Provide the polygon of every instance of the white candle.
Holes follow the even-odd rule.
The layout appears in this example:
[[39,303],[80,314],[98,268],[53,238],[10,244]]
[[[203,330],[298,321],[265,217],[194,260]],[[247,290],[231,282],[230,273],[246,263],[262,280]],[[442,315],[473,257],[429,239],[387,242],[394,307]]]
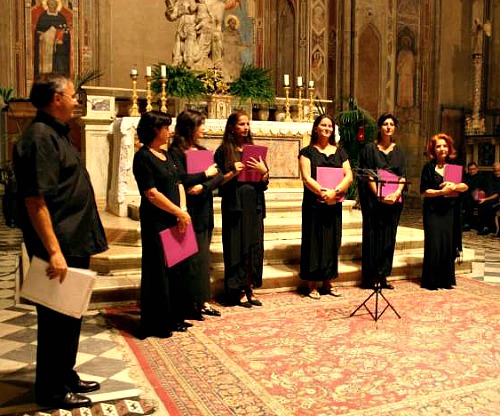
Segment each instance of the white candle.
[[297,79],[297,87],[302,87],[303,85],[303,80],[302,76],[299,76]]
[[284,74],[284,84],[285,86],[289,86],[289,74]]
[[314,82],[315,81],[311,80],[309,82],[309,88],[314,88]]
[[147,66],[146,69],[146,75],[149,77],[153,76],[152,75],[152,70],[151,66]]
[[131,71],[131,75],[135,76],[136,74],[137,76],[138,72],[136,68],[132,68]]
[[166,77],[166,65],[161,65],[161,77],[164,78]]

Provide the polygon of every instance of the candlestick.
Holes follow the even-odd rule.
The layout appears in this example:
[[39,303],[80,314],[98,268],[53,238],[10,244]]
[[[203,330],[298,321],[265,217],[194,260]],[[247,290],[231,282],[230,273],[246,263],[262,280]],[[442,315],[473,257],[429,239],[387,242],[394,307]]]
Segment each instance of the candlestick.
[[[161,81],[161,106],[160,111],[166,113],[167,113],[167,104],[166,106],[167,99],[166,90],[167,78],[162,76]],[[164,67],[166,66],[162,66],[162,72]],[[166,72],[166,67],[165,70]]]
[[298,108],[298,121],[300,122],[304,121],[304,119],[303,114],[304,116],[303,101],[302,96],[303,92],[303,88],[302,86],[298,86],[297,88],[298,92],[298,104],[297,102]]
[[[146,85],[146,91],[147,95],[146,96],[147,100],[146,111],[148,112],[152,111],[152,101],[151,82],[152,80],[151,71],[149,71],[149,75],[145,75]],[[148,74],[148,68],[151,69],[151,67],[147,67],[147,69],[146,73]]]
[[137,77],[138,79],[137,71],[136,69],[132,69],[130,77],[131,77],[132,81],[132,106],[130,112],[130,116],[132,117],[136,117],[140,116],[138,104],[137,85]]
[[151,66],[147,66],[146,69],[146,76],[151,77],[152,75],[152,68]]
[[298,76],[297,81],[297,87],[302,87],[303,85],[303,80],[302,76]]
[[161,65],[161,76],[162,78],[166,78],[166,65]]
[[285,86],[284,88],[285,92],[285,122],[291,122],[292,120],[290,112],[290,95],[289,97],[290,92],[290,88],[289,86]]
[[314,98],[314,83],[315,82],[311,81],[309,83],[308,93],[309,91],[309,108],[308,121],[310,122],[314,122],[314,110],[313,112],[314,101],[313,96]]
[[284,74],[284,86],[287,87],[289,86],[289,74]]

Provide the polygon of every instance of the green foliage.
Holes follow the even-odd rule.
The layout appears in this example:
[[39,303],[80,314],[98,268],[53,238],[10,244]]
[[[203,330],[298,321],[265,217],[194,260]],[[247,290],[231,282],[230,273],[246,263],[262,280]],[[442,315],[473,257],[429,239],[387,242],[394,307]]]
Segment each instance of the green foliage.
[[2,98],[3,102],[7,107],[9,103],[14,97],[14,89],[9,87],[9,88],[0,87],[0,97]]
[[327,110],[326,106],[323,102],[319,101],[315,101],[314,103],[315,107],[315,116],[317,117],[321,115],[327,115]]
[[[184,98],[189,100],[193,100],[205,94],[206,94],[206,89],[202,81],[194,72],[183,66],[166,65],[166,73],[167,79],[166,92],[167,96],[171,97]],[[153,65],[152,72],[152,77],[151,90],[157,94],[161,93],[161,66],[166,64],[160,63]]]
[[104,75],[104,73],[97,69],[90,69],[78,75],[76,75],[73,81],[74,83],[75,89],[78,93],[81,90],[84,85],[88,83],[96,80],[100,78]]
[[[348,97],[348,109],[344,111],[339,112],[335,118],[335,122],[339,126],[340,142],[341,146],[346,150],[349,156],[349,160],[352,168],[357,168],[359,164],[359,154],[364,145],[374,140],[377,133],[377,126],[376,122],[370,114],[365,110],[358,106],[355,98]],[[354,174],[354,180],[346,194],[347,199],[357,199],[357,179]],[[358,136],[361,126],[363,129],[363,140]]]
[[239,97],[241,103],[249,99],[254,103],[265,102],[270,104],[274,103],[276,95],[272,80],[269,74],[269,70],[251,65],[244,65],[242,69],[239,77],[236,81],[231,83],[229,89],[229,93]]
[[223,95],[228,93],[229,88],[223,78],[221,70],[210,69],[197,76],[203,83],[205,90],[207,94],[214,94]]

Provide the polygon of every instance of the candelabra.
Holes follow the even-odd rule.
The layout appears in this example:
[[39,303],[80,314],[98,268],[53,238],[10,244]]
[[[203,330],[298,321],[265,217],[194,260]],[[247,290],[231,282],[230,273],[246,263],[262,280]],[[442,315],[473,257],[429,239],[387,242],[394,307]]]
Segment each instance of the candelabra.
[[298,93],[298,121],[300,122],[304,121],[304,117],[303,100],[302,95],[303,97],[303,88],[305,87],[299,86],[297,87]]
[[166,77],[162,77],[161,80],[161,107],[160,111],[166,113],[167,113],[167,104],[166,106],[167,100],[166,89],[167,79]]
[[314,112],[313,110],[314,102],[313,98],[314,94],[314,87],[310,87],[308,88],[309,96],[309,108],[308,121],[310,122],[314,122]]
[[131,76],[132,82],[132,107],[130,111],[130,116],[133,117],[138,117],[140,116],[138,104],[137,85],[137,81],[138,77],[137,73],[131,73],[130,78]]
[[284,88],[285,92],[285,122],[291,122],[292,120],[290,112],[290,88],[289,86],[285,86]]
[[146,110],[148,112],[152,111],[152,97],[151,86],[152,76],[148,75],[145,76],[146,84],[146,93],[147,93],[146,97],[147,101]]

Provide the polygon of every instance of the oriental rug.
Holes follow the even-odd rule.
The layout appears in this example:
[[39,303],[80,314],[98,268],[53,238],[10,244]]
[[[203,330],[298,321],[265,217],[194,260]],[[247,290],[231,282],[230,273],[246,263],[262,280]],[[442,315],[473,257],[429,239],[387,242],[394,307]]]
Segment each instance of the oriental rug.
[[402,318],[388,309],[376,323],[365,310],[350,318],[351,313],[371,293],[357,288],[341,288],[342,298],[324,296],[318,301],[291,292],[260,295],[264,307],[240,308],[222,308],[222,318],[209,317],[184,333],[177,333],[169,339],[151,338],[140,340],[131,335],[124,322],[134,308],[106,310],[109,322],[117,327],[153,388],[170,415],[252,415],[323,416],[330,415],[497,415],[500,408],[500,287],[460,277],[454,290],[429,291],[420,289],[417,282],[397,281],[395,291],[383,291]]

